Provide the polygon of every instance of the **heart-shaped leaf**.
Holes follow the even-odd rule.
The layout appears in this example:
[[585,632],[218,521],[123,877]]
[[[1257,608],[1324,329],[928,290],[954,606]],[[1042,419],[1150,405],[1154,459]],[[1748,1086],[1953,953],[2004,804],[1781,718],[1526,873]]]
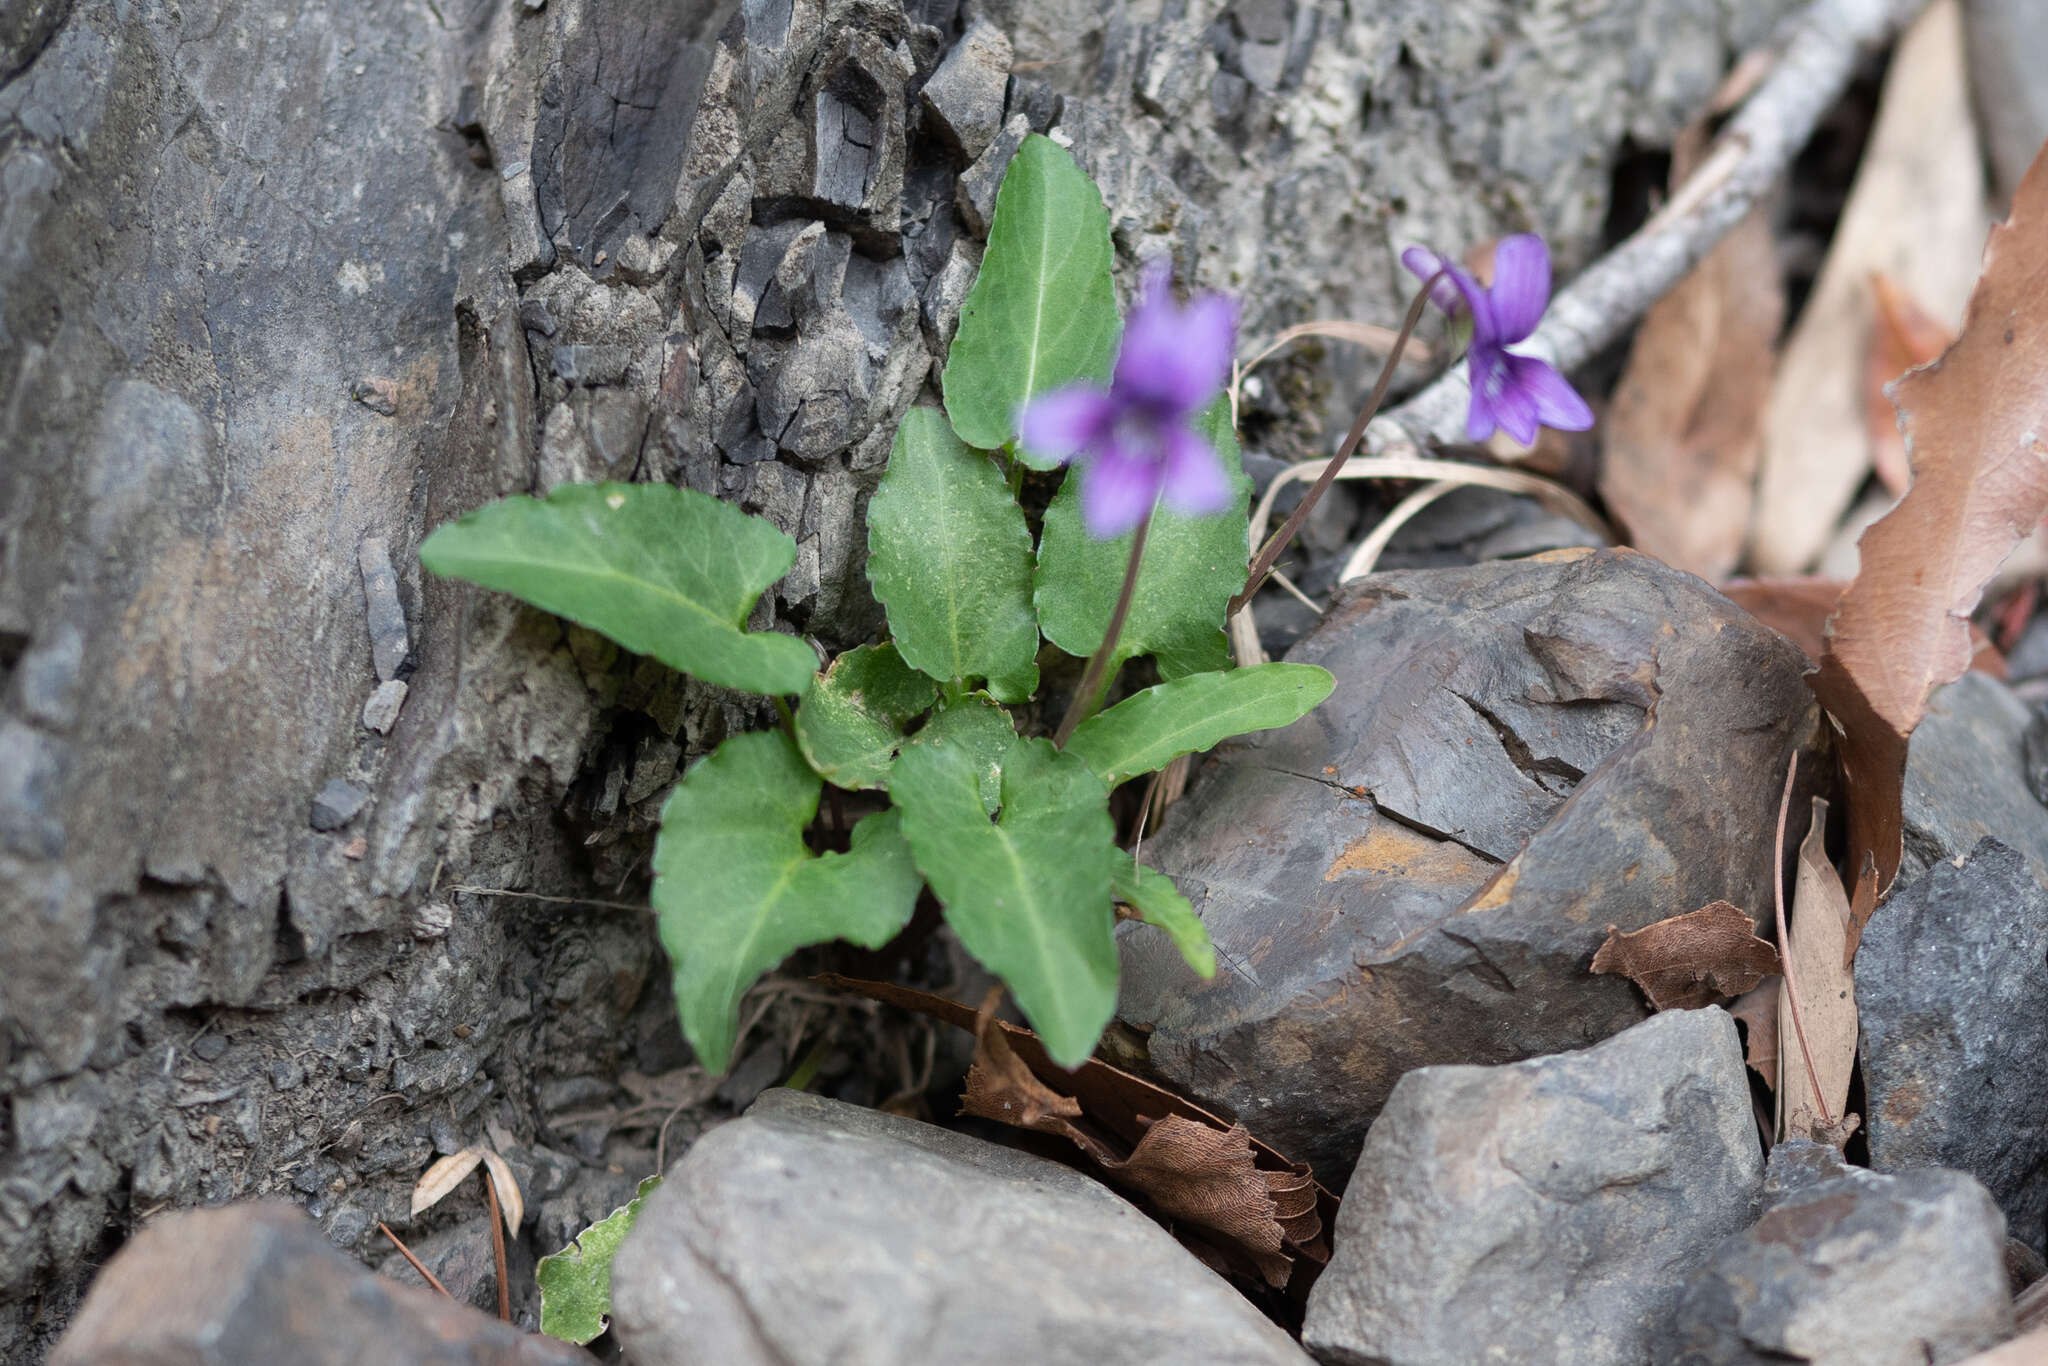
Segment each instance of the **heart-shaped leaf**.
[[906,666],[892,645],[885,643],[848,650],[836,658],[829,670],[815,678],[794,718],[798,745],[814,770],[837,787],[852,789],[885,787],[889,768],[904,737],[902,727],[936,700],[938,689],[928,677]]
[[684,1034],[706,1068],[717,1072],[727,1067],[735,1043],[738,1004],[747,987],[797,949],[837,938],[878,949],[909,922],[921,884],[894,811],[868,816],[853,828],[850,852],[812,855],[802,834],[815,815],[822,787],[787,734],[776,731],[735,735],[690,770],[665,803],[653,858],[655,878],[651,896],[663,945],[673,965],[674,991]]
[[980,272],[966,297],[942,379],[946,409],[956,433],[970,445],[986,449],[1000,448],[1015,439],[1017,411],[1032,396],[1082,379],[1107,379],[1119,328],[1111,270],[1114,252],[1102,196],[1068,151],[1044,136],[1030,135],[1020,145],[1003,176]]
[[1142,690],[1080,724],[1069,741],[1068,752],[1078,755],[1111,787],[1133,776],[1158,770],[1181,755],[1205,750],[1235,735],[1289,725],[1326,699],[1335,686],[1332,674],[1316,665],[1271,663],[1249,668],[1197,674]]
[[1133,909],[1143,922],[1165,932],[1190,968],[1206,980],[1215,977],[1216,955],[1211,937],[1189,901],[1166,874],[1138,863],[1129,855],[1118,850],[1112,869],[1113,897]]
[[1000,817],[992,821],[982,802],[979,764],[969,745],[920,742],[904,747],[892,775],[891,792],[921,871],[943,904],[946,918],[970,953],[1005,981],[1057,1063],[1075,1067],[1089,1056],[1115,1008],[1118,968],[1110,890],[1114,827],[1107,808],[1107,790],[1084,762],[1041,739],[1013,739],[1002,759]]
[[936,409],[912,408],[899,426],[886,471],[868,509],[870,584],[885,608],[897,651],[907,663],[942,682],[958,684],[986,677],[990,693],[1004,700],[1019,701],[1036,691],[1038,631],[1031,603],[1032,549],[1023,514],[991,458],[962,444]]
[[622,646],[714,684],[768,695],[802,692],[817,667],[816,654],[801,639],[778,633],[747,633],[742,626],[761,593],[788,572],[795,559],[795,543],[771,524],[696,491],[663,485],[607,483],[561,485],[543,501],[521,495],[484,506],[433,532],[420,547],[420,560],[429,570],[503,592],[603,633]]
[[[1131,607],[1117,646],[1117,662],[1143,654],[1153,654],[1163,677],[1173,679],[1229,667],[1231,661],[1223,628],[1228,601],[1242,586],[1248,568],[1246,507],[1251,483],[1244,475],[1226,401],[1219,399],[1197,420],[1197,429],[1215,446],[1231,478],[1234,499],[1229,512],[1209,517],[1186,517],[1161,507],[1154,514]],[[1068,654],[1087,657],[1100,645],[1130,557],[1131,534],[1112,541],[1094,540],[1083,529],[1079,508],[1080,471],[1071,471],[1044,516],[1034,601],[1044,635]]]

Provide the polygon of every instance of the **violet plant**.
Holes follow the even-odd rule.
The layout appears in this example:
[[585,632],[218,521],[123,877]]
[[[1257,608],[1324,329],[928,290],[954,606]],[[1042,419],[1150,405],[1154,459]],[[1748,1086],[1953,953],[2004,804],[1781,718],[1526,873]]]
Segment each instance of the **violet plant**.
[[[730,1064],[743,992],[796,949],[838,938],[877,948],[903,930],[927,886],[964,946],[1006,982],[1055,1061],[1076,1066],[1091,1053],[1117,1002],[1116,906],[1169,934],[1195,972],[1213,976],[1216,958],[1200,920],[1170,881],[1118,847],[1108,799],[1114,787],[1234,735],[1293,723],[1332,691],[1327,671],[1286,662],[1232,669],[1222,626],[1246,575],[1248,489],[1221,389],[1231,361],[1235,307],[1213,294],[1177,305],[1164,268],[1149,270],[1127,326],[1118,323],[1108,217],[1096,187],[1057,143],[1032,135],[1018,148],[999,191],[986,251],[942,375],[944,405],[905,414],[867,512],[870,584],[888,619],[888,639],[845,651],[822,669],[815,648],[792,635],[744,629],[758,597],[794,565],[796,544],[775,526],[693,490],[642,484],[569,485],[488,505],[434,532],[420,550],[428,569],[512,594],[710,683],[776,697],[784,728],[730,737],[682,776],[663,806],[651,891],[684,1033],[708,1070]],[[857,821],[844,851],[814,853],[808,838],[826,785],[887,795],[888,807]],[[1089,661],[1052,737],[1042,737],[1040,663],[1051,650]],[[1071,466],[1034,532],[1019,494],[1029,471]],[[1148,655],[1161,681],[1098,711],[1123,663]]]

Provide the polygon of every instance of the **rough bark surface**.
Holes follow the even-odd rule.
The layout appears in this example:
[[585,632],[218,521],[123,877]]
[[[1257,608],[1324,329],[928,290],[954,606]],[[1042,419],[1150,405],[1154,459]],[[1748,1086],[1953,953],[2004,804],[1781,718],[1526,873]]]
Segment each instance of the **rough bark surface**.
[[[0,0],[0,962],[0,1355],[33,1361],[124,1230],[158,1208],[290,1192],[346,1247],[404,1216],[406,1187],[431,1155],[496,1126],[522,1145],[549,1139],[549,1105],[679,1062],[648,927],[634,914],[479,897],[457,885],[631,898],[658,802],[683,763],[759,713],[504,601],[421,576],[414,551],[426,529],[495,495],[599,475],[684,481],[768,516],[799,539],[798,566],[759,614],[841,647],[872,631],[861,518],[894,426],[945,352],[1004,161],[1026,129],[1054,131],[1104,185],[1124,269],[1166,251],[1200,283],[1242,292],[1252,334],[1317,315],[1387,320],[1396,308],[1395,244],[1420,236],[1455,245],[1530,226],[1550,234],[1567,268],[1595,250],[1622,142],[1661,143],[1791,0],[1335,0],[1096,4],[1095,0],[380,0],[282,9],[248,0]],[[1251,410],[1254,441],[1290,458],[1323,419],[1316,394],[1353,376],[1299,361],[1306,384],[1268,386]]]

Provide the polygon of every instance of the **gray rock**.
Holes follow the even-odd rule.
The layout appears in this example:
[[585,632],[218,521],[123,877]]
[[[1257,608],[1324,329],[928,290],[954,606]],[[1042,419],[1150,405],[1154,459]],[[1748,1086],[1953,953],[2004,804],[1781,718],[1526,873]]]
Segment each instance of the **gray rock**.
[[1904,786],[1905,858],[1900,877],[1909,878],[1938,863],[1963,857],[1988,836],[2026,855],[2038,877],[2048,878],[2048,811],[2032,794],[2025,777],[2022,740],[2030,718],[2027,708],[2004,683],[1974,670],[1936,693],[1930,701],[1927,714],[1912,736]]
[[2003,1220],[1984,1188],[1962,1173],[1927,1168],[1888,1175],[1852,1168],[1844,1175],[1796,1189],[1747,1230],[1726,1240],[1684,1286],[1668,1332],[1655,1339],[1657,1366],[1761,1366],[1794,1360],[1817,1366],[1941,1366],[1997,1344],[2013,1334],[2014,1318],[2005,1266]]
[[1771,1150],[1766,1163],[1763,1198],[1766,1207],[1774,1206],[1782,1200],[1810,1187],[1848,1174],[1852,1169],[1839,1150],[1830,1144],[1804,1139],[1792,1139],[1777,1143]]
[[979,21],[971,24],[922,89],[922,101],[934,127],[957,149],[963,161],[971,163],[982,155],[1002,127],[1006,87],[1013,53],[1009,35],[991,22]]
[[1965,0],[1964,8],[1972,94],[1986,138],[1987,149],[2000,194],[2009,198],[2048,134],[2048,92],[2037,77],[2048,60],[2048,10],[2029,0]]
[[985,238],[993,216],[996,197],[1004,173],[1017,149],[1032,130],[1027,115],[1020,113],[1012,115],[982,154],[960,177],[957,188],[957,208],[968,231],[975,236]]
[[1817,723],[1797,650],[1692,578],[1632,552],[1606,551],[1523,562],[1377,575],[1357,582],[1289,658],[1327,666],[1339,680],[1333,696],[1297,725],[1224,744],[1145,846],[1147,861],[1172,875],[1208,926],[1223,966],[1211,982],[1194,977],[1160,935],[1125,931],[1119,1018],[1145,1037],[1149,1065],[1186,1090],[1224,1106],[1327,1182],[1349,1170],[1368,1124],[1402,1073],[1428,1063],[1498,1063],[1593,1043],[1645,1017],[1646,1008],[1632,984],[1586,970],[1610,923],[1628,931],[1720,898],[1751,909],[1770,905],[1770,838],[1789,751],[1812,741]]
[[1167,1360],[1307,1366],[1308,1360],[1285,1334],[1132,1205],[1070,1168],[938,1127],[797,1092],[778,1090],[699,1140],[649,1200],[614,1263],[615,1330],[637,1366],[677,1366],[706,1361],[756,1366],[1089,1361],[1100,1366]]
[[381,683],[364,705],[361,715],[363,727],[381,734],[388,733],[398,717],[408,690],[407,683],[396,678]]
[[1709,1009],[1665,1012],[1591,1049],[1497,1067],[1429,1067],[1403,1076],[1369,1135],[1333,1229],[1333,1258],[1311,1293],[1302,1340],[1323,1362],[1458,1366],[1481,1361],[1557,1361],[1582,1366],[1631,1366],[1646,1359],[1663,1328],[1683,1278],[1752,1218],[1763,1172],[1737,1031],[1724,1011]]
[[376,674],[380,681],[391,681],[405,661],[410,648],[405,617],[398,595],[396,577],[385,541],[378,537],[364,538],[357,549]]
[[314,799],[310,819],[311,826],[318,831],[332,831],[346,826],[367,804],[369,794],[361,788],[338,777],[329,781]]
[[1867,926],[1856,958],[1857,994],[1862,1026],[1861,1057],[1868,1099],[1866,1122],[1872,1166],[1885,1170],[1937,1165],[1966,1171],[1986,1185],[2005,1213],[2013,1235],[2038,1250],[2048,1241],[2048,893],[2020,853],[1987,839],[1959,863],[1943,862],[1893,892]]

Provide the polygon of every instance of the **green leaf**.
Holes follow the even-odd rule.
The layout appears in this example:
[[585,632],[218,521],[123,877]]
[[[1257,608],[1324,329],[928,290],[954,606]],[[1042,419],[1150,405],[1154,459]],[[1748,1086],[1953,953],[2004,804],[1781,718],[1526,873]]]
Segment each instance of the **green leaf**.
[[635,1223],[643,1201],[662,1181],[656,1174],[641,1180],[633,1200],[583,1231],[569,1248],[538,1259],[535,1278],[541,1293],[540,1330],[549,1337],[585,1346],[606,1330],[611,1309],[611,1274],[616,1251]]
[[[1153,654],[1163,677],[1171,679],[1229,667],[1231,661],[1223,627],[1228,601],[1242,586],[1248,567],[1247,541],[1249,480],[1242,474],[1238,446],[1229,423],[1227,400],[1219,399],[1196,420],[1197,429],[1214,444],[1229,471],[1236,496],[1228,513],[1193,519],[1160,507],[1153,519],[1131,608],[1117,647],[1117,663],[1142,654]],[[1079,515],[1080,470],[1071,471],[1044,516],[1034,597],[1042,631],[1056,646],[1077,657],[1091,656],[1103,638],[1130,557],[1131,535],[1105,542],[1087,536]]]
[[868,510],[870,584],[886,610],[894,643],[906,663],[945,683],[987,678],[990,691],[1003,700],[1020,701],[1036,690],[1038,633],[1031,602],[1032,546],[1025,520],[1003,477],[988,457],[961,444],[937,409],[912,408],[899,426],[887,468]]
[[949,704],[928,722],[913,739],[914,745],[963,745],[975,766],[979,793],[986,813],[992,817],[1000,807],[1001,762],[1017,737],[1012,716],[984,693],[975,692]]
[[420,547],[421,562],[433,572],[504,592],[602,633],[622,646],[717,685],[773,695],[802,692],[816,668],[816,654],[803,641],[787,634],[744,632],[743,623],[761,593],[788,572],[795,559],[795,543],[771,524],[698,492],[662,484],[561,485],[543,501],[520,495],[487,505],[435,530]]
[[1192,906],[1167,875],[1135,862],[1131,856],[1118,850],[1113,871],[1113,896],[1137,912],[1142,921],[1165,932],[1190,968],[1206,980],[1215,977],[1216,955],[1209,933]]
[[853,829],[850,852],[811,855],[802,836],[816,812],[822,786],[785,733],[774,731],[735,735],[690,770],[665,803],[655,848],[652,898],[662,942],[673,965],[674,992],[684,1033],[706,1069],[719,1073],[731,1063],[740,997],[758,978],[800,947],[841,938],[876,949],[900,931],[912,914],[921,883],[893,810],[866,817]]
[[967,295],[942,379],[945,405],[956,433],[971,446],[994,450],[1015,439],[1017,410],[1030,397],[1080,380],[1106,380],[1120,329],[1111,274],[1113,251],[1108,217],[1099,191],[1066,150],[1042,135],[1031,135],[1021,143],[1000,184],[982,267]]
[[815,678],[794,718],[797,743],[813,769],[828,781],[847,789],[885,787],[889,769],[904,738],[903,725],[934,703],[939,692],[932,680],[906,666],[892,645],[886,643],[849,650],[835,659],[829,670]]
[[1110,896],[1114,827],[1107,809],[1107,790],[1083,762],[1040,739],[1013,739],[1002,762],[1000,819],[992,822],[982,803],[977,760],[966,745],[912,744],[899,756],[890,787],[919,866],[944,905],[946,918],[971,954],[1006,981],[1054,1060],[1063,1066],[1076,1067],[1089,1056],[1115,1008],[1118,971]]
[[1249,668],[1197,674],[1142,690],[1080,724],[1066,745],[1112,787],[1133,776],[1162,768],[1179,756],[1208,749],[1235,735],[1289,725],[1326,699],[1335,686],[1332,674],[1316,665],[1271,663]]

